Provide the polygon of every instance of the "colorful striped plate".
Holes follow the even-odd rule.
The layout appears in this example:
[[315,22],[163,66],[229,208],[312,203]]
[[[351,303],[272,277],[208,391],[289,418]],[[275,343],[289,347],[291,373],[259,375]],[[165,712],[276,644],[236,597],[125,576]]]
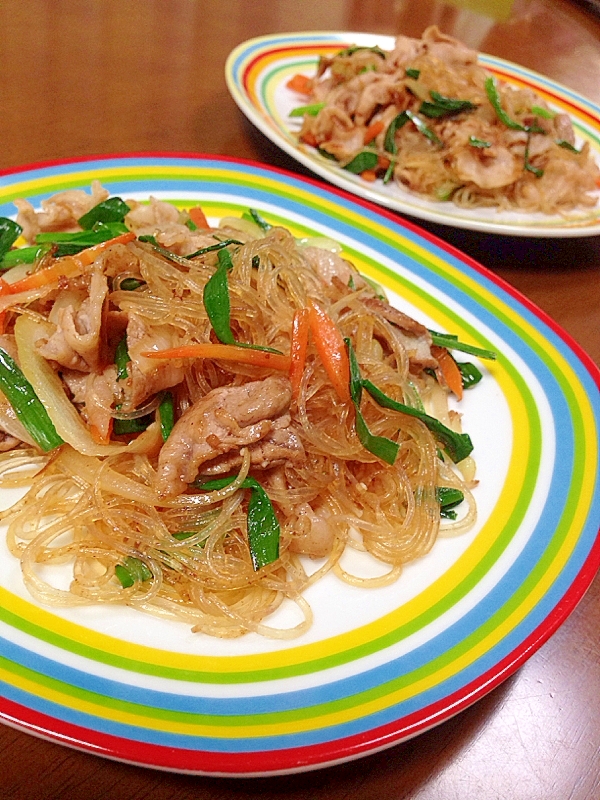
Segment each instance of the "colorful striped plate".
[[[227,59],[225,72],[229,91],[240,109],[260,131],[300,163],[334,184],[362,197],[415,218],[456,227],[499,234],[539,237],[568,237],[598,235],[600,231],[600,205],[575,211],[565,216],[503,211],[487,208],[463,209],[450,202],[434,202],[393,184],[369,183],[341,168],[298,140],[301,120],[288,117],[292,109],[303,104],[301,97],[287,88],[286,82],[297,73],[313,76],[320,56],[329,56],[350,45],[375,46],[388,50],[393,48],[394,38],[361,33],[307,32],[265,36],[249,40],[237,46]],[[569,89],[525,68],[482,53],[480,63],[500,79],[514,86],[530,88],[547,101],[553,109],[569,114],[574,124],[578,145],[588,141],[600,165],[600,107]]]
[[186,207],[200,202],[211,220],[255,208],[271,223],[287,225],[296,236],[324,235],[340,241],[346,257],[385,288],[394,303],[432,327],[497,352],[497,361],[479,364],[485,378],[462,402],[464,426],[474,441],[479,483],[475,492],[480,514],[474,530],[464,536],[438,539],[430,554],[409,566],[395,586],[370,590],[348,587],[330,575],[306,592],[316,620],[306,636],[289,642],[267,640],[251,634],[238,640],[220,640],[192,634],[186,625],[158,620],[128,608],[102,607],[63,609],[40,607],[24,590],[17,562],[0,543],[0,716],[5,722],[41,736],[100,755],[157,768],[205,774],[254,776],[308,770],[357,757],[392,745],[444,721],[490,691],[522,664],[564,621],[588,587],[599,565],[600,490],[598,469],[599,373],[586,355],[550,319],[490,273],[449,246],[390,213],[336,189],[256,164],[211,156],[148,154],[37,165],[0,176],[0,216],[14,214],[14,198],[28,197],[35,206],[57,190],[88,187],[95,178],[121,198],[163,197]]

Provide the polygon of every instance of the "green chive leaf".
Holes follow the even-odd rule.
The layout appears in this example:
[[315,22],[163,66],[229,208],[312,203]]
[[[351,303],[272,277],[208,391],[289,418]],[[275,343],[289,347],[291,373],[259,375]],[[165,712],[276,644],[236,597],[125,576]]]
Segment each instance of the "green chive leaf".
[[85,230],[91,229],[96,223],[100,222],[104,224],[118,222],[122,223],[126,215],[130,210],[129,206],[119,197],[111,197],[95,206],[88,212],[78,219],[78,224]]
[[13,358],[5,350],[0,349],[0,389],[12,406],[16,415],[33,439],[43,451],[47,452],[63,444],[63,440],[57,432],[44,406],[37,396],[33,388]]

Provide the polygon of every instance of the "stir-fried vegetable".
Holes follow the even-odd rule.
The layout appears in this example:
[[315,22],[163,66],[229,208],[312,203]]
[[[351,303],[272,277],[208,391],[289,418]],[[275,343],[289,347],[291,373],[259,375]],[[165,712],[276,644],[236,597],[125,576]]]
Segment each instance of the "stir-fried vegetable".
[[138,582],[144,582],[152,578],[152,573],[148,568],[144,562],[134,556],[129,556],[124,559],[123,563],[115,565],[115,574],[123,588],[129,588]]
[[295,312],[292,324],[290,351],[291,364],[289,377],[292,389],[292,397],[297,398],[305,366],[308,344],[309,322],[309,312],[308,308],[303,308]]
[[44,451],[49,451],[63,444],[63,440],[57,432],[44,406],[36,394],[32,386],[14,360],[8,353],[0,348],[0,388],[12,406],[18,418],[40,448]]
[[332,384],[338,396],[342,402],[347,402],[350,398],[349,386],[350,374],[350,368],[344,340],[336,324],[326,312],[315,303],[310,303],[308,317],[310,331],[320,358]]
[[23,230],[21,226],[10,218],[0,217],[0,261],[4,258],[21,234]]
[[174,427],[175,421],[175,414],[173,396],[171,392],[166,392],[160,403],[158,409],[158,417],[163,441],[166,441]]
[[449,350],[455,350],[469,354],[483,359],[492,360],[496,360],[496,354],[494,351],[461,342],[456,335],[442,333],[430,330],[433,344],[443,347]]
[[227,273],[234,267],[229,250],[221,249],[218,253],[218,267],[204,287],[203,300],[205,309],[218,340],[223,344],[259,350],[276,354],[281,354],[276,349],[260,345],[237,341],[231,329],[231,319],[230,300]]
[[91,230],[98,224],[123,223],[126,214],[130,211],[130,207],[119,197],[110,197],[94,206],[85,214],[78,219],[78,224],[85,230]]
[[399,445],[395,442],[388,438],[372,434],[369,430],[360,408],[363,384],[356,355],[349,339],[345,339],[345,343],[348,349],[350,377],[350,394],[355,410],[355,423],[357,435],[364,448],[392,466],[398,456]]
[[[246,477],[239,487],[243,489],[250,489],[251,493],[248,505],[247,519],[248,541],[253,567],[257,570],[277,560],[279,556],[280,525],[269,497],[258,481],[251,477]],[[236,479],[232,476],[200,483],[198,488],[204,491],[210,491],[219,490],[229,485]]]
[[362,386],[380,406],[419,418],[430,430],[450,457],[456,463],[460,462],[472,452],[473,446],[469,435],[465,433],[458,433],[447,427],[437,419],[418,410],[392,399],[383,392],[368,379],[362,379]]
[[273,351],[240,347],[239,344],[231,345],[207,342],[180,346],[161,350],[147,351],[140,353],[143,357],[159,359],[188,358],[208,358],[250,364],[255,366],[271,368],[283,372],[289,372],[291,361],[289,356]]

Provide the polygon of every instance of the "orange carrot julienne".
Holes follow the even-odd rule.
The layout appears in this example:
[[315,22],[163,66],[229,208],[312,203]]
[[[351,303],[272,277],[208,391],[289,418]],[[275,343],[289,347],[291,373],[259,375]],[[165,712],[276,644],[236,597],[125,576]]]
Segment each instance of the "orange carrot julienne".
[[110,437],[113,425],[113,421],[111,418],[106,434],[103,434],[100,429],[97,425],[93,424],[89,426],[89,430],[93,440],[98,444],[108,444],[110,441]]
[[364,170],[361,174],[361,178],[366,181],[369,182],[373,182],[377,179],[377,175],[375,171],[373,170]]
[[286,84],[288,88],[301,94],[309,95],[312,93],[313,83],[312,79],[302,74],[296,74]]
[[312,147],[317,147],[318,143],[316,137],[311,132],[307,131],[300,136],[301,140],[306,144]]
[[305,366],[308,342],[309,324],[309,312],[308,308],[302,308],[295,312],[292,325],[290,356],[291,360],[290,373],[289,375],[292,389],[292,397],[297,398],[301,381]]
[[384,123],[380,120],[372,123],[366,128],[363,141],[365,145],[370,143],[376,138],[378,134],[382,132],[384,127]]
[[30,274],[10,285],[10,293],[14,294],[38,288],[57,281],[62,277],[71,277],[79,274],[84,267],[90,265],[98,256],[112,245],[120,243],[125,244],[137,238],[133,232],[128,232],[83,250],[78,254],[57,259],[53,264]]
[[[10,284],[0,277],[0,296],[11,294],[11,289]],[[6,320],[7,312],[3,310],[0,314],[0,334],[5,333],[6,327]]]
[[338,396],[342,402],[349,402],[350,398],[349,384],[350,378],[350,371],[348,355],[343,338],[336,324],[322,308],[311,302],[309,306],[309,326],[317,351],[325,369]]
[[193,223],[199,228],[206,229],[210,228],[208,221],[201,207],[197,206],[188,209],[188,214]]
[[185,345],[161,350],[141,352],[142,357],[158,359],[197,358],[206,358],[238,362],[263,367],[269,367],[279,371],[289,372],[291,364],[290,356],[240,346],[208,342]]
[[441,373],[446,384],[450,390],[454,393],[458,400],[461,400],[463,395],[463,382],[461,372],[454,359],[445,347],[432,346],[431,350],[438,363]]

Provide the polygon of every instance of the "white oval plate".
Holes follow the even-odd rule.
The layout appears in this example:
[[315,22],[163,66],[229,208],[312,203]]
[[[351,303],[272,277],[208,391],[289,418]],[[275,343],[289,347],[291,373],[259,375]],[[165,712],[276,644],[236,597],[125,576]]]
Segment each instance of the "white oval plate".
[[[235,102],[252,123],[273,142],[299,162],[326,180],[368,200],[419,219],[465,229],[508,235],[540,237],[576,237],[598,235],[600,231],[600,206],[574,211],[565,216],[497,210],[492,208],[463,209],[449,202],[430,201],[395,184],[368,183],[338,166],[298,140],[301,120],[289,118],[289,111],[302,104],[296,93],[287,88],[286,83],[296,73],[314,75],[319,56],[332,54],[349,45],[376,46],[389,50],[393,48],[393,37],[351,32],[305,32],[258,37],[238,45],[227,59],[225,71],[227,85]],[[480,54],[480,63],[500,79],[515,86],[530,88],[547,101],[553,109],[569,114],[573,122],[579,147],[585,140],[589,142],[598,163],[600,163],[600,107],[571,90],[525,68],[492,56]]]

